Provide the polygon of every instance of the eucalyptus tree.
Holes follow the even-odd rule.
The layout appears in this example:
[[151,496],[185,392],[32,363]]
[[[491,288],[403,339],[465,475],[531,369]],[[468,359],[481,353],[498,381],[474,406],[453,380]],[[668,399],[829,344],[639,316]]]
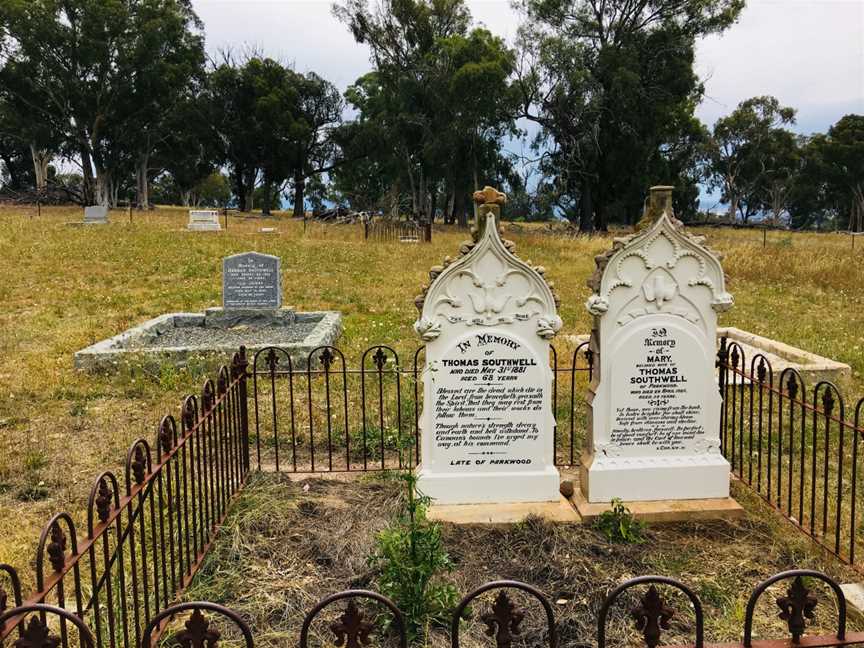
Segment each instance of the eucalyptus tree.
[[714,126],[708,150],[710,162],[710,176],[713,186],[720,189],[724,200],[728,205],[729,218],[734,221],[739,212],[744,223],[761,210],[760,193],[766,179],[766,172],[771,162],[772,149],[783,135],[784,126],[795,123],[795,109],[783,106],[774,96],[759,96],[742,101],[735,110],[727,116],[719,119]]
[[384,133],[386,145],[371,152],[377,156],[374,165],[391,173],[388,184],[392,195],[408,194],[415,218],[431,219],[439,208],[450,211],[456,198],[480,182],[490,147],[498,153],[501,134],[513,129],[514,110],[507,107],[513,98],[507,81],[514,67],[514,56],[501,40],[483,29],[472,29],[470,15],[463,0],[373,0],[347,0],[333,9],[337,17],[346,23],[357,41],[369,45],[374,71],[358,80],[346,95],[359,114],[358,120]]
[[523,116],[541,126],[536,148],[546,151],[547,175],[554,174],[554,183],[565,202],[579,201],[579,226],[584,230],[605,229],[610,217],[621,219],[638,210],[645,184],[660,181],[677,183],[678,178],[656,176],[665,169],[658,154],[691,128],[693,112],[703,90],[692,69],[695,38],[722,31],[732,25],[744,6],[744,0],[518,0],[526,19],[520,30],[519,84]]
[[296,117],[297,126],[294,131],[292,142],[293,153],[291,163],[292,169],[291,176],[293,191],[293,212],[295,216],[305,214],[305,197],[307,181],[311,178],[318,178],[338,167],[344,160],[343,152],[338,144],[339,138],[337,132],[342,123],[342,116],[344,109],[344,102],[341,94],[333,84],[314,73],[297,76],[297,83],[299,98]]
[[82,201],[107,204],[116,199],[118,187],[129,170],[139,169],[139,189],[146,204],[146,162],[161,131],[161,122],[189,81],[203,65],[203,29],[188,0],[5,0],[0,6],[0,51],[3,63],[0,80],[6,91],[13,95],[33,125],[61,136],[65,155],[80,163],[83,181]]

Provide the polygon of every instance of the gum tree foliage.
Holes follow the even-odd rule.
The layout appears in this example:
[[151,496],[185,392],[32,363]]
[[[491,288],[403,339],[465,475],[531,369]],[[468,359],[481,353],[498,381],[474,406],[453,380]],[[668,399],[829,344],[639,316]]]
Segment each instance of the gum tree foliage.
[[[776,174],[775,181],[782,180],[781,166],[795,165],[794,161],[786,159],[791,153],[783,147],[794,146],[794,136],[783,127],[795,123],[795,112],[793,108],[782,106],[776,98],[769,96],[760,96],[745,100],[731,113],[716,122],[708,145],[709,177],[712,186],[721,190],[724,202],[728,203],[730,220],[734,220],[739,213],[744,224],[762,210],[765,204],[766,183],[770,182],[769,171]],[[794,169],[788,169],[790,175],[794,173]]]
[[[56,153],[79,162],[82,176],[81,202],[115,204],[124,181],[133,174],[137,175],[138,201],[146,206],[149,158],[164,132],[164,121],[191,80],[202,68],[204,59],[202,26],[188,0],[6,0],[0,4],[0,46],[3,66],[0,75],[0,85],[15,98],[15,105],[31,126],[30,132],[50,133],[49,141],[62,143]],[[41,143],[33,142],[36,151]]]
[[[382,143],[367,150],[364,159],[343,172],[361,182],[362,190],[352,192],[352,198],[368,201],[366,208],[389,203],[388,208],[397,213],[406,194],[414,218],[429,219],[441,210],[449,221],[457,214],[464,223],[468,206],[463,201],[473,187],[491,180],[500,158],[500,141],[504,134],[514,132],[514,95],[507,81],[514,67],[514,55],[501,40],[484,29],[472,29],[470,14],[462,0],[347,0],[334,6],[334,14],[348,26],[357,41],[370,47],[373,72],[362,77],[347,91],[348,100],[358,112],[357,124],[366,133],[356,133],[358,143],[382,136]],[[377,186],[375,175],[384,173],[386,181]],[[346,178],[336,179],[337,186],[347,187]]]
[[[338,144],[340,138],[337,133],[342,124],[342,115],[344,107],[342,95],[334,85],[313,72],[298,77],[300,100],[296,118],[298,126],[293,144],[292,174],[293,204],[293,214],[303,216],[305,212],[307,182],[331,171],[343,162],[342,151]],[[317,186],[317,182],[311,182],[313,188]]]
[[843,117],[829,129],[828,133],[815,135],[801,149],[801,164],[790,198],[790,211],[793,227],[819,226],[833,222],[836,227],[845,227],[854,232],[864,231],[864,116],[851,114]]
[[334,132],[341,126],[343,107],[341,95],[332,84],[314,73],[300,74],[277,61],[254,54],[239,62],[227,52],[220,63],[209,73],[206,88],[207,122],[211,129],[210,136],[216,159],[228,169],[234,193],[243,212],[252,209],[257,184],[263,214],[269,214],[276,199],[290,180],[293,186],[295,212],[304,213],[305,185],[309,178],[329,171],[339,163],[341,153]]
[[577,205],[566,212],[584,230],[605,229],[610,219],[628,221],[639,216],[646,186],[664,182],[687,188],[683,193],[692,198],[695,156],[686,156],[686,172],[681,172],[683,150],[698,133],[693,120],[693,111],[703,91],[693,72],[694,39],[726,29],[737,19],[745,0],[519,0],[527,19],[520,31],[519,83],[523,116],[541,126],[536,148],[546,151],[544,172],[562,204]]

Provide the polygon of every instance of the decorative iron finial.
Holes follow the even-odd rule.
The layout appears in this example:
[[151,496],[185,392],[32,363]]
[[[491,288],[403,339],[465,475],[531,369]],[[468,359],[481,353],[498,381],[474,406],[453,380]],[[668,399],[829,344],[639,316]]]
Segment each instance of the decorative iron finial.
[[797,644],[804,633],[807,619],[812,620],[815,615],[814,611],[817,605],[817,600],[803,582],[801,576],[797,576],[787,591],[786,596],[778,597],[776,602],[781,611],[779,618],[787,622],[789,631],[792,635],[792,642]]
[[647,648],[655,648],[659,645],[663,630],[668,630],[670,621],[674,615],[674,611],[668,607],[655,586],[651,585],[641,600],[640,605],[631,611],[631,615],[634,620],[636,627],[643,635]]
[[95,502],[98,518],[103,525],[109,519],[112,502],[112,491],[109,487],[106,479],[102,478],[99,482],[97,496]]
[[176,639],[178,644],[183,648],[215,648],[221,636],[220,632],[214,628],[210,628],[210,623],[203,615],[200,610],[196,608],[189,619],[185,623],[185,629],[176,635]]
[[507,200],[507,195],[490,186],[485,186],[483,190],[474,192],[473,197],[474,202],[480,205],[493,205],[502,206],[506,204]]
[[131,464],[131,470],[136,484],[141,485],[143,482],[145,477],[147,465],[143,447],[139,444],[135,448],[133,460]]
[[62,571],[65,565],[65,553],[67,545],[67,539],[59,524],[55,522],[52,526],[50,533],[50,537],[51,541],[48,545],[46,551],[49,557],[49,560],[56,573]]
[[59,637],[51,634],[47,625],[43,623],[36,614],[30,618],[29,623],[20,637],[13,644],[15,648],[58,648],[61,642]]
[[334,644],[338,647],[351,648],[361,648],[371,643],[370,635],[375,628],[372,624],[364,620],[364,615],[358,608],[353,599],[349,599],[345,610],[338,620],[330,625],[330,629],[336,637]]
[[514,636],[521,633],[519,626],[524,617],[524,613],[517,609],[515,605],[511,602],[505,591],[501,590],[497,596],[490,612],[483,615],[481,619],[486,626],[485,634],[490,637],[495,636],[497,648],[510,648]]

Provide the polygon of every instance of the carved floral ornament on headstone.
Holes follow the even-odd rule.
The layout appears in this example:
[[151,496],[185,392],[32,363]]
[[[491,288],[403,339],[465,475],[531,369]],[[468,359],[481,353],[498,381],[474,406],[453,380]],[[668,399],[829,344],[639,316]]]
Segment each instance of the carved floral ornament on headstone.
[[[593,315],[601,317],[609,310],[610,296],[617,289],[638,287],[641,294],[633,298],[634,308],[625,307],[618,310],[616,323],[621,326],[641,316],[657,313],[668,313],[682,317],[697,325],[701,325],[702,316],[690,297],[690,290],[701,286],[711,290],[711,308],[716,312],[724,312],[733,305],[733,298],[725,289],[723,271],[719,261],[719,254],[704,246],[705,237],[692,235],[685,230],[683,224],[672,215],[671,204],[661,203],[648,209],[649,216],[653,209],[655,220],[643,225],[643,229],[630,236],[615,239],[612,249],[595,258],[596,270],[587,283],[593,292],[586,303],[587,310]],[[659,191],[654,193],[662,200],[671,200],[671,189],[669,193]],[[643,299],[649,306],[640,305]]]
[[523,261],[515,255],[515,243],[502,239],[497,220],[500,214],[500,206],[506,203],[506,195],[492,188],[487,187],[472,196],[478,205],[479,226],[472,228],[472,239],[461,244],[459,258],[445,257],[443,265],[430,268],[430,286],[423,286],[423,293],[414,300],[421,314],[414,326],[416,331],[425,342],[432,341],[440,335],[443,322],[479,328],[511,324],[536,320],[536,334],[546,340],[553,338],[563,325],[557,313],[558,299],[554,292],[554,285],[544,279],[545,269],[541,266],[534,267],[530,261]]

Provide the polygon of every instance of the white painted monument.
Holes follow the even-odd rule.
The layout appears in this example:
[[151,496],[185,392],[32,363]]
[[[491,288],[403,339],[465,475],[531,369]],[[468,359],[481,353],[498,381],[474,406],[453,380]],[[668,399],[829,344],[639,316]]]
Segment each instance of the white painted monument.
[[421,314],[414,328],[426,344],[426,366],[423,372],[424,406],[421,418],[422,462],[418,469],[418,490],[440,504],[540,502],[559,501],[559,474],[554,465],[554,422],[551,399],[553,377],[549,362],[550,340],[562,326],[552,289],[543,278],[543,269],[532,267],[512,254],[512,243],[501,240],[497,220],[506,196],[488,187],[474,196],[479,205],[477,240],[463,243],[459,257],[431,270],[431,284],[416,301]]
[[715,377],[717,314],[733,305],[732,297],[725,289],[724,273],[717,256],[703,244],[705,239],[688,234],[672,214],[671,187],[652,187],[650,205],[636,234],[616,241],[612,250],[596,258],[597,271],[588,283],[593,292],[586,305],[594,320],[591,341],[595,370],[589,393],[589,431],[581,464],[580,486],[588,502],[609,502],[613,497],[628,501],[724,498],[729,496],[729,465],[719,450],[721,399]]
[[187,228],[193,231],[220,231],[221,227],[219,219],[219,212],[216,210],[189,210],[189,222]]
[[108,224],[108,207],[101,205],[94,205],[90,206],[86,206],[84,213],[84,224]]

